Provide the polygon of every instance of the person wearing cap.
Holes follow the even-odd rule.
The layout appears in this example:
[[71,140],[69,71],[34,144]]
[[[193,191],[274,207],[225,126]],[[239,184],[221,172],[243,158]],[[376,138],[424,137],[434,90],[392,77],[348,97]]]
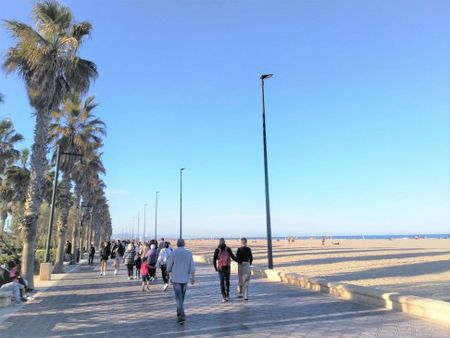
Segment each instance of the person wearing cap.
[[184,301],[188,283],[190,279],[192,285],[195,285],[195,266],[192,253],[185,248],[185,243],[184,239],[178,239],[177,244],[177,249],[174,250],[167,260],[167,272],[168,272],[173,286],[177,307],[177,320],[180,325],[185,323]]

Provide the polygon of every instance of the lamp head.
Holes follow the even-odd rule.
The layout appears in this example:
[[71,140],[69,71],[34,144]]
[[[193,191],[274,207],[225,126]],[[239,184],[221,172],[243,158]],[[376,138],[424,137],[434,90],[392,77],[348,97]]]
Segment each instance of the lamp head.
[[267,79],[273,76],[273,74],[264,74],[262,75],[261,75],[260,79],[263,80]]
[[187,168],[181,168],[180,170],[181,172],[185,170]]

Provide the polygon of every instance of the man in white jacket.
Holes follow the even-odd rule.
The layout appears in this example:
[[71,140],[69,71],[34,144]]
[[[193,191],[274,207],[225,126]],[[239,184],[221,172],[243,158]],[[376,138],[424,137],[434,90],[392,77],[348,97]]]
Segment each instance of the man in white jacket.
[[169,286],[169,275],[167,271],[167,262],[169,257],[173,250],[170,247],[170,243],[168,242],[164,242],[162,247],[159,253],[158,260],[158,266],[160,267],[161,271],[162,277],[164,284],[163,290],[166,292]]
[[187,285],[190,279],[192,285],[195,285],[195,266],[192,253],[185,248],[185,243],[184,239],[178,239],[177,244],[177,249],[172,252],[167,261],[167,270],[170,275],[170,279],[173,285],[177,306],[177,320],[180,325],[185,324],[184,302]]

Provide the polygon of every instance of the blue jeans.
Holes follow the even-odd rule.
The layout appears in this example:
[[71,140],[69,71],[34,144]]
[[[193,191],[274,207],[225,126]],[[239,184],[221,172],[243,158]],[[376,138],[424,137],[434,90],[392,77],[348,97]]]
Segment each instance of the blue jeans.
[[175,295],[175,297],[177,305],[177,316],[181,319],[185,319],[184,306],[183,307],[185,296],[185,295],[187,288],[187,283],[173,283],[173,287]]
[[21,293],[20,291],[23,286],[16,282],[11,282],[1,286],[1,289],[12,291],[14,297],[16,302],[19,303],[21,302]]

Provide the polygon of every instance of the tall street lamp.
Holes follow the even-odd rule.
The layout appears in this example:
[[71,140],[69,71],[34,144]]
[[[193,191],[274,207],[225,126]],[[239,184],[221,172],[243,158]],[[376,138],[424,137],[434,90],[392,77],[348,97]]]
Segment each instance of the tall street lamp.
[[81,157],[84,155],[76,153],[62,152],[59,144],[58,143],[56,153],[56,163],[55,174],[53,183],[53,187],[51,205],[50,213],[48,230],[46,247],[45,258],[45,262],[48,263],[50,262],[50,252],[52,232],[54,217],[56,197],[56,193],[60,166],[60,160],[62,155],[73,156],[82,158]]
[[183,197],[182,199],[183,178],[183,171],[187,168],[181,168],[180,171],[180,225],[179,234],[179,238],[183,238],[182,235],[183,234],[182,230],[182,210],[183,212],[182,206]]
[[270,204],[269,187],[268,164],[267,146],[266,131],[266,118],[265,107],[264,84],[264,80],[269,79],[274,74],[264,74],[260,76],[261,81],[262,101],[262,109],[263,131],[264,160],[265,182],[266,211],[266,217],[267,237],[268,259],[268,268],[273,270],[273,263],[272,242],[271,225]]
[[140,240],[140,212],[138,212],[137,219],[137,237],[139,243]]
[[159,191],[156,192],[155,205],[155,230],[154,228],[155,234],[155,240],[157,240],[158,236],[158,204],[158,199]]
[[143,226],[144,227],[143,232],[143,240],[145,243],[146,229],[146,208],[147,204],[144,204],[144,217],[143,215],[144,219]]

